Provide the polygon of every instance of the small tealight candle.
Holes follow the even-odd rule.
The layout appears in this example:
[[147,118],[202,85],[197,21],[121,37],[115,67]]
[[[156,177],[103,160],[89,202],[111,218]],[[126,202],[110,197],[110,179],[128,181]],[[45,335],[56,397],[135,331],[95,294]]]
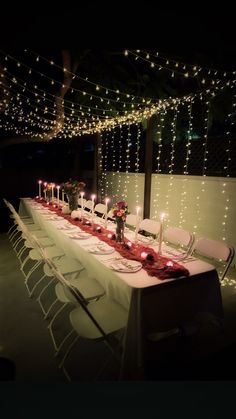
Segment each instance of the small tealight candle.
[[110,239],[112,238],[112,234],[110,233],[106,236]]
[[146,259],[148,254],[146,252],[142,252],[141,254],[141,258],[145,260]]
[[40,180],[38,181],[39,189],[39,198],[41,198],[41,190],[42,180]]
[[166,266],[172,267],[173,266],[173,262],[172,261],[168,261],[166,264]]
[[132,243],[130,242],[131,241],[127,242],[127,245],[130,247],[132,247]]
[[101,232],[101,227],[98,226],[96,229],[98,232]]

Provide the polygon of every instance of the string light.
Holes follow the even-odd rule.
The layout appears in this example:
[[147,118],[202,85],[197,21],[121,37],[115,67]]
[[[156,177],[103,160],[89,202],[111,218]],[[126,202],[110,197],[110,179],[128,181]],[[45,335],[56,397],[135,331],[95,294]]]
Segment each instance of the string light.
[[[168,214],[169,212],[169,201],[171,194],[172,196],[173,184],[173,175],[175,154],[176,134],[177,121],[178,111],[178,106],[176,106],[173,111],[174,112],[173,117],[173,119],[171,123],[171,145],[170,160],[168,168],[169,178],[169,182],[166,197],[166,203],[165,208]],[[167,227],[170,221],[170,215],[168,218],[167,225]]]
[[[127,54],[124,55],[134,55],[135,59],[139,59],[147,62],[151,64],[152,63],[160,66],[165,69],[170,71],[184,76],[185,77],[197,77],[201,74],[205,74],[206,78],[207,78],[211,81],[213,80],[210,77],[218,76],[218,79],[224,79],[227,77],[231,77],[235,75],[235,71],[231,71],[219,70],[207,67],[203,67],[198,65],[194,65],[181,61],[176,61],[175,59],[167,57],[168,59],[162,54],[158,52],[154,53],[151,53],[144,50],[135,50],[137,51],[126,50]],[[157,60],[157,62],[153,61],[152,57]],[[158,60],[161,63],[158,64]],[[207,81],[204,79],[204,83]]]
[[135,166],[135,178],[134,182],[135,198],[136,208],[137,206],[139,207],[141,203],[140,202],[140,196],[138,191],[139,189],[139,181],[138,183],[139,177],[139,173],[140,149],[140,141],[141,133],[140,124],[136,124],[137,131],[135,132],[137,133],[136,140],[136,149],[135,153],[136,157]]
[[126,174],[124,182],[124,190],[122,196],[124,200],[127,200],[128,192],[128,186],[130,182],[129,170],[130,168],[130,154],[131,138],[130,127],[130,123],[127,128],[126,146],[126,150],[125,167],[125,172]]
[[154,219],[159,219],[160,206],[159,205],[160,193],[161,187],[160,178],[159,174],[162,172],[161,167],[161,158],[163,145],[162,142],[162,134],[164,129],[165,123],[165,117],[167,113],[167,111],[163,111],[158,115],[159,117],[157,128],[157,133],[158,147],[156,161],[156,173],[154,179],[155,179],[154,186],[155,195],[153,200],[154,208]]
[[[190,103],[188,105],[188,126],[187,137],[186,150],[186,154],[184,168],[183,174],[187,177],[183,179],[182,186],[181,198],[180,207],[180,215],[179,226],[182,227],[186,222],[187,203],[188,177],[189,172],[188,171],[189,163],[191,152],[192,130],[192,118],[193,120],[192,111],[193,99],[190,99]],[[195,224],[195,228],[196,230],[196,226]]]
[[105,145],[104,137],[105,133],[103,132],[101,132],[100,137],[101,143],[101,147],[98,148],[99,170],[101,174],[101,178],[99,183],[99,188],[101,192],[101,200],[104,201],[105,197],[105,183],[106,179],[104,173],[104,143]]

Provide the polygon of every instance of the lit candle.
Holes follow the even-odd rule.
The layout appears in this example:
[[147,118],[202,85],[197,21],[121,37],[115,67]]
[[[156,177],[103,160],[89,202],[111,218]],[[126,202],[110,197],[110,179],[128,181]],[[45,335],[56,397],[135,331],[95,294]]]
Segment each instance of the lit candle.
[[47,182],[44,182],[44,198],[46,201],[46,192]]
[[139,225],[139,215],[140,207],[136,207],[136,221],[135,236],[135,242],[137,242],[138,235]]
[[57,190],[57,203],[59,207],[59,196],[60,186],[58,185],[56,186]]
[[94,194],[91,196],[92,200],[92,224],[94,221],[94,213],[95,199],[96,195]]
[[39,189],[39,198],[41,198],[41,188],[42,180],[40,180],[38,181]]
[[81,199],[81,218],[83,218],[83,213],[84,203],[83,202],[84,192],[82,192],[80,193]]
[[105,207],[106,205],[105,210],[105,228],[107,228],[107,221],[108,207],[109,198],[106,198],[105,201]]
[[166,264],[166,266],[171,267],[173,267],[173,262],[172,261],[168,261]]
[[63,190],[62,193],[62,199],[63,205],[65,201],[64,196],[65,194]]
[[148,253],[147,253],[143,251],[141,254],[141,257],[144,261],[147,257]]
[[163,238],[163,223],[165,215],[166,214],[162,213],[160,215],[160,225],[159,236],[159,240],[158,253],[161,254],[161,250]]

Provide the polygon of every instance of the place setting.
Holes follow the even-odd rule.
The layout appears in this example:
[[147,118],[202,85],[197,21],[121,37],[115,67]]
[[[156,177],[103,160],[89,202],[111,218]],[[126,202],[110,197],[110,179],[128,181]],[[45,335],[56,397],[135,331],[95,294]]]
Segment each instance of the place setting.
[[142,263],[134,260],[130,260],[123,258],[119,259],[116,259],[108,264],[108,267],[113,270],[116,271],[124,273],[131,273],[136,272],[142,269]]
[[81,231],[77,231],[79,232],[72,233],[67,236],[70,238],[76,240],[80,240],[87,239],[92,236],[90,233],[88,233]]
[[111,247],[104,243],[100,243],[92,245],[86,248],[89,253],[96,254],[104,255],[113,253],[116,250],[112,247]]

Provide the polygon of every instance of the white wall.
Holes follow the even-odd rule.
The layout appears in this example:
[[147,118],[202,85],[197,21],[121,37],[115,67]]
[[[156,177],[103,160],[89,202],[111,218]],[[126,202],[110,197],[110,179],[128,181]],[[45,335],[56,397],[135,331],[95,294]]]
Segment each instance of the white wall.
[[[164,212],[168,214],[166,225],[180,226],[193,232],[198,236],[205,236],[213,239],[224,240],[236,248],[236,178],[221,178],[211,177],[152,174],[151,203],[150,218],[158,218],[160,212]],[[144,174],[124,173],[116,173],[108,172],[106,176],[106,195],[113,198],[113,203],[118,199],[125,198],[128,203],[130,212],[135,212],[135,208],[138,204],[143,209],[144,201]]]

